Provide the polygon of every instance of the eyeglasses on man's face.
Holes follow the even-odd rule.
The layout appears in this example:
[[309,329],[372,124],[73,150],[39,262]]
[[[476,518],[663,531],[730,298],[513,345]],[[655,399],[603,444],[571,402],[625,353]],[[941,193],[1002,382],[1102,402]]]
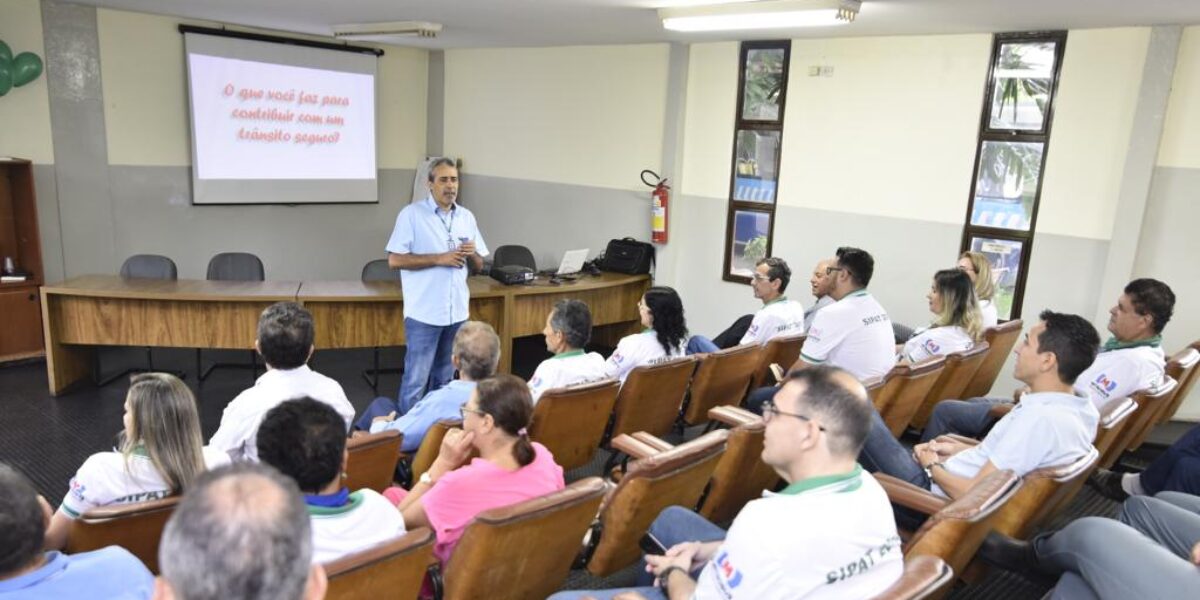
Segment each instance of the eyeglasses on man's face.
[[830,267],[826,267],[825,271],[825,275],[828,276],[832,275],[834,272],[843,271],[846,269],[842,267],[836,267],[832,266]]
[[[793,417],[808,422],[815,422],[812,418],[799,414],[780,411],[773,400],[768,400],[763,403],[762,407],[764,422],[769,422],[777,415]],[[818,423],[816,423],[819,430],[825,432],[826,428]]]

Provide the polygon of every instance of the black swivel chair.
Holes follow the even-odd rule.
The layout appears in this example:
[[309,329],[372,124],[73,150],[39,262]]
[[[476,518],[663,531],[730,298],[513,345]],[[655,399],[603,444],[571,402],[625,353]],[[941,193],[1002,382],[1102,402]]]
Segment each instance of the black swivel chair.
[[[387,259],[376,259],[365,264],[362,270],[361,277],[362,282],[373,282],[377,281],[390,282],[397,282],[398,274],[389,265]],[[378,396],[379,374],[395,374],[402,373],[404,369],[395,367],[385,368],[380,368],[380,347],[376,346],[373,350],[374,357],[373,362],[373,368],[364,370],[361,374]]]
[[[169,258],[161,255],[143,254],[139,254],[128,257],[123,263],[120,269],[120,276],[124,279],[139,279],[173,281],[177,280],[177,265]],[[133,373],[156,371],[153,360],[152,349],[149,345],[145,348],[147,368],[133,367],[108,377],[102,378],[101,373],[100,352],[94,353],[93,379],[98,387],[104,386],[111,382]],[[185,373],[178,371],[167,371],[181,378],[185,377]]]
[[524,246],[516,245],[504,245],[497,248],[494,253],[492,267],[497,268],[511,265],[524,266],[536,272],[537,270],[535,259],[530,249]]
[[[214,255],[208,264],[206,279],[212,281],[265,281],[265,271],[262,261],[255,254],[240,252],[228,252]],[[202,371],[202,349],[196,349],[196,363],[199,382],[203,382],[216,368],[239,368],[252,370],[253,378],[257,379],[258,364],[255,350],[250,350],[251,360],[249,364],[236,363],[216,363],[209,366],[207,370]]]

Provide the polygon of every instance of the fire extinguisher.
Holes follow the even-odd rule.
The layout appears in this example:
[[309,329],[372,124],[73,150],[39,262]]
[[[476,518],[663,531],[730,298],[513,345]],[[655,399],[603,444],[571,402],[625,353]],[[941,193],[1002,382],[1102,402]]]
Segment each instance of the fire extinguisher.
[[[668,242],[668,217],[669,187],[666,179],[662,178],[656,173],[648,169],[641,172],[642,182],[653,189],[651,194],[652,204],[652,219],[651,238],[653,243],[664,244]],[[653,178],[653,182],[647,180],[647,174]]]

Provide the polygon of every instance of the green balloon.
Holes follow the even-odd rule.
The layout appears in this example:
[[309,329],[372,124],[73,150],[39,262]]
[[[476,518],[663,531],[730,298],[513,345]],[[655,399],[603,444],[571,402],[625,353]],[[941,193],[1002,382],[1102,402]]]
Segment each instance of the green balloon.
[[13,69],[12,76],[13,84],[17,87],[23,86],[35,80],[42,73],[43,65],[41,58],[30,52],[24,52],[17,55],[13,60]]
[[0,62],[0,97],[5,96],[13,86],[11,65],[7,62]]
[[11,48],[2,40],[0,40],[0,62],[7,62],[12,60],[13,54]]

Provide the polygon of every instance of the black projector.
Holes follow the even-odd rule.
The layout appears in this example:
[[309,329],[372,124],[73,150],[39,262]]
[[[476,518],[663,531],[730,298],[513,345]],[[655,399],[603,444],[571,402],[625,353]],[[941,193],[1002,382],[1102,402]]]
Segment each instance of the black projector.
[[507,265],[500,267],[493,267],[490,272],[490,276],[501,283],[506,285],[510,285],[528,283],[533,281],[535,277],[534,271],[527,267],[516,265]]

